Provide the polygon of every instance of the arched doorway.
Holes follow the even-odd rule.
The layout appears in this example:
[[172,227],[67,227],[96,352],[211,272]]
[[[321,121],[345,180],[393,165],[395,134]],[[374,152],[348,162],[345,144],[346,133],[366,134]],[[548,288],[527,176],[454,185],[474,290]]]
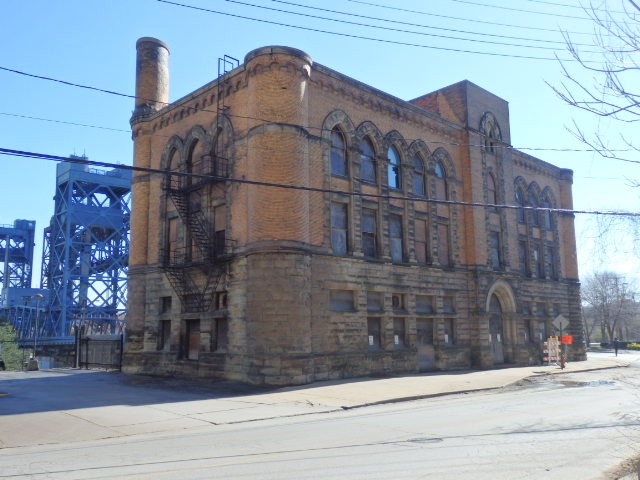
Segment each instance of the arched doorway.
[[502,307],[498,298],[495,294],[492,294],[490,298],[489,307],[489,333],[493,362],[495,364],[500,364],[504,363],[504,350],[503,346],[504,336]]
[[492,360],[493,365],[507,363],[514,360],[514,344],[516,337],[516,330],[515,317],[516,307],[514,294],[510,285],[502,279],[493,284],[488,293],[486,299],[485,310],[487,315],[489,339]]

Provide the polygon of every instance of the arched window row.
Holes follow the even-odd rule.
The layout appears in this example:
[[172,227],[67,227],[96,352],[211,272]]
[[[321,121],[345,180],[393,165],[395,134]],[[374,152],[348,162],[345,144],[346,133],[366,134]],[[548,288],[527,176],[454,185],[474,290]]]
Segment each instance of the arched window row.
[[160,167],[164,170],[224,177],[228,177],[231,161],[231,150],[233,131],[229,121],[225,119],[220,121],[218,126],[215,122],[208,131],[200,126],[193,127],[184,139],[176,135],[172,137],[166,145]]
[[517,210],[516,216],[518,223],[527,224],[531,227],[540,228],[544,230],[554,230],[555,216],[551,210],[555,208],[556,203],[552,192],[547,186],[542,192],[536,182],[528,184],[519,176],[515,183],[514,196],[515,205],[519,207]]
[[452,196],[449,190],[451,180],[456,177],[451,160],[445,149],[439,147],[431,154],[423,141],[414,141],[408,148],[400,135],[395,131],[383,138],[374,127],[368,126],[367,131],[357,130],[354,138],[349,138],[347,134],[348,129],[341,124],[337,124],[329,129],[329,166],[331,175],[356,180],[366,184],[385,185],[390,189],[407,192],[419,197],[427,197],[441,199],[448,199]]

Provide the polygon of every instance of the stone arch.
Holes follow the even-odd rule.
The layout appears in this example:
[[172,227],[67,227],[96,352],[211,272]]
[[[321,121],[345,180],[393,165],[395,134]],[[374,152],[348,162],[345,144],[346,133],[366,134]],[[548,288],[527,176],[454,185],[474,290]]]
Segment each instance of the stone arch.
[[427,183],[429,160],[431,154],[425,142],[419,139],[413,141],[409,146],[407,154],[408,160],[411,164],[410,169],[412,180],[412,193],[419,196],[427,196]]
[[500,127],[495,115],[491,112],[485,112],[480,122],[480,131],[484,138],[484,145],[487,150],[492,153],[495,153],[495,147],[497,142],[502,142],[502,136]]
[[517,305],[514,292],[510,284],[503,280],[497,280],[490,288],[486,298],[485,311],[490,311],[490,303],[492,295],[496,296],[500,302],[503,312],[514,313],[517,311]]
[[161,170],[171,170],[173,166],[170,163],[173,157],[174,152],[178,154],[178,165],[181,166],[183,159],[183,154],[184,144],[181,138],[174,134],[169,140],[166,145],[162,154],[161,161]]
[[346,170],[346,177],[351,176],[353,171],[352,160],[353,156],[352,153],[354,142],[355,127],[346,113],[341,110],[334,110],[325,117],[322,129],[322,136],[323,142],[327,147],[325,150],[325,167],[327,172],[332,172],[333,138],[333,131],[337,129],[342,136],[345,145],[337,151],[344,152],[339,155],[341,165],[339,174],[343,175],[342,170]]

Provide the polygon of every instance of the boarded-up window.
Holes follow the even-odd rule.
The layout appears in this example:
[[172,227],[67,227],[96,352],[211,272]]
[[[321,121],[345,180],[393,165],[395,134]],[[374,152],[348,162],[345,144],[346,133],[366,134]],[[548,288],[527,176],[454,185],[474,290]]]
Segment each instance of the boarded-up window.
[[174,263],[178,263],[177,255],[178,247],[178,217],[168,219],[167,237],[167,249],[168,261],[173,264]]
[[434,336],[433,319],[416,319],[416,335],[417,333],[416,341],[419,346],[429,345],[433,345],[434,341]]
[[416,295],[415,299],[416,301],[416,313],[423,314],[431,314],[435,312],[434,303],[434,297],[425,295]]
[[390,252],[392,261],[398,263],[402,262],[404,258],[403,245],[403,238],[402,217],[399,215],[390,214],[389,219],[390,245]]
[[421,219],[417,219],[414,221],[415,237],[415,250],[416,260],[420,263],[427,263],[429,258],[428,253],[427,230],[427,222]]
[[333,175],[343,176],[347,176],[347,168],[346,145],[343,135],[339,128],[335,127],[331,132],[331,171]]
[[437,225],[438,241],[438,260],[440,265],[445,266],[449,266],[451,262],[450,257],[450,251],[449,246],[450,242],[449,235],[449,225],[441,223]]
[[380,348],[381,342],[381,319],[378,317],[367,317],[367,324],[368,344],[369,348],[376,349]]
[[355,310],[354,307],[354,300],[353,291],[349,290],[330,290],[330,309],[333,311],[340,311],[344,312],[346,311],[350,312]]
[[405,301],[406,299],[404,294],[395,293],[397,294],[392,294],[392,307],[394,311],[404,311],[406,310],[406,306]]
[[377,257],[377,232],[376,211],[374,210],[366,208],[362,210],[362,244],[364,257],[373,258]]
[[454,297],[450,296],[445,296],[442,298],[443,306],[443,312],[449,314],[451,313],[455,313],[455,302]]
[[163,351],[168,351],[170,348],[171,320],[162,320],[159,322],[158,341],[157,349]]
[[160,297],[160,313],[163,314],[170,313],[172,306],[172,297],[170,296],[162,296],[164,297]]
[[445,345],[453,345],[456,343],[455,330],[455,324],[454,319],[446,318],[444,321],[444,341]]
[[490,264],[493,269],[500,269],[501,265],[500,237],[498,232],[489,232],[489,244]]
[[399,348],[403,348],[405,345],[405,318],[393,318],[393,337],[394,347]]
[[347,253],[348,245],[347,241],[348,233],[348,228],[347,205],[343,203],[332,202],[331,207],[331,239],[333,252],[338,255],[344,255]]
[[376,172],[375,153],[371,142],[367,136],[359,143],[361,170],[361,181],[369,183],[376,183]]
[[545,247],[545,259],[546,271],[548,276],[553,279],[557,279],[557,272],[555,266],[555,251],[553,247]]
[[416,154],[412,160],[412,165],[413,169],[412,176],[413,191],[414,195],[419,196],[425,196],[425,187],[424,164],[423,160],[420,155]]
[[186,320],[185,345],[184,351],[185,350],[187,359],[192,360],[198,360],[199,356],[200,344],[200,320]]
[[520,272],[524,275],[529,275],[529,261],[527,245],[526,241],[519,241],[518,245],[519,261],[519,266]]
[[384,308],[383,300],[384,302],[384,297],[382,292],[368,291],[367,294],[367,311],[382,311]]
[[219,256],[225,254],[226,248],[226,207],[223,205],[214,208],[214,256]]
[[228,344],[228,320],[225,318],[217,318],[215,321],[215,346],[214,351],[226,351]]

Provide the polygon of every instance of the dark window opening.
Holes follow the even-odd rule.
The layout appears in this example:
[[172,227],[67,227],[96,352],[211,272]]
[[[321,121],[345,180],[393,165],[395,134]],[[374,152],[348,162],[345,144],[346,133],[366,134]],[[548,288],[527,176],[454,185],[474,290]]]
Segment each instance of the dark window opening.
[[338,255],[346,255],[348,250],[348,228],[347,205],[343,203],[334,203],[331,204],[331,240],[333,252]]
[[402,216],[391,214],[389,218],[390,246],[390,252],[392,261],[396,263],[400,263],[404,260],[403,239]]
[[401,318],[393,318],[393,339],[395,348],[405,348],[405,319]]
[[377,179],[376,174],[376,168],[375,153],[371,141],[366,137],[359,143],[361,170],[361,181],[369,183],[375,184]]
[[362,247],[364,256],[370,258],[375,258],[378,256],[377,249],[377,230],[376,211],[369,209],[363,209],[362,214]]
[[368,346],[371,349],[379,349],[381,345],[381,319],[377,317],[367,317],[367,324]]
[[399,154],[397,150],[394,146],[390,146],[388,150],[388,185],[390,188],[399,190],[402,189],[401,169],[400,162],[400,158]]
[[344,137],[339,128],[335,127],[331,132],[331,151],[330,155],[331,165],[331,171],[333,175],[342,176],[347,176],[347,167],[346,144]]

